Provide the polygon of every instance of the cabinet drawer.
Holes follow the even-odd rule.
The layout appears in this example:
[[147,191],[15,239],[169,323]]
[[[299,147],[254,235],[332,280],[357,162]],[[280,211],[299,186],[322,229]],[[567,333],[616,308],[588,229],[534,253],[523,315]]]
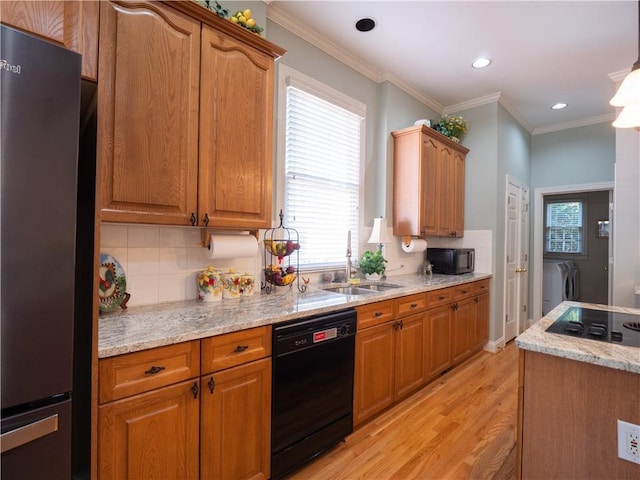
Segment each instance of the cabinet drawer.
[[475,295],[487,292],[489,291],[490,283],[490,279],[485,279],[472,283],[473,289],[473,294]]
[[389,300],[356,307],[357,313],[358,330],[381,324],[394,319],[395,317],[395,300]]
[[185,380],[199,376],[200,341],[192,341],[103,359],[99,361],[99,403],[104,403],[169,385]]
[[408,315],[422,311],[426,309],[427,302],[426,301],[426,295],[424,293],[412,295],[402,297],[397,300],[397,316],[400,317]]
[[201,372],[205,374],[217,371],[235,366],[271,355],[271,328],[265,326],[212,337],[202,340],[202,353]]
[[438,307],[444,305],[453,301],[453,288],[445,288],[427,292],[427,308],[431,308]]
[[473,283],[468,283],[452,287],[454,290],[454,301],[462,300],[471,296],[474,294],[474,287]]

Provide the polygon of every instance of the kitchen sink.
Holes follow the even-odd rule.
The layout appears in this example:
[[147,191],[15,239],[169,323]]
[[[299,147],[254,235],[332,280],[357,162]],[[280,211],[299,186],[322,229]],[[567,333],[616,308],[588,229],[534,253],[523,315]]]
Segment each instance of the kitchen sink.
[[326,291],[348,295],[359,295],[375,293],[397,288],[401,288],[399,285],[387,284],[366,284],[362,285],[358,284],[357,286],[345,286],[327,287],[322,289]]
[[356,295],[371,294],[375,292],[371,289],[369,289],[358,286],[359,287],[351,286],[344,287],[335,287],[323,288],[323,290],[331,292],[336,293],[347,295]]
[[384,291],[392,289],[401,288],[401,286],[392,284],[370,284],[368,285],[359,285],[358,288],[369,289],[367,290],[378,291]]

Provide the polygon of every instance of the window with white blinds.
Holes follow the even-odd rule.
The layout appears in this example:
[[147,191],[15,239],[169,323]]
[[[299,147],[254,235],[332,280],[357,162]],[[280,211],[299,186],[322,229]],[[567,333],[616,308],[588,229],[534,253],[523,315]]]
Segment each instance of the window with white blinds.
[[546,203],[546,220],[545,253],[558,254],[576,254],[580,255],[584,253],[584,229],[583,225],[584,213],[584,206],[582,200],[573,200],[569,201],[551,201]]
[[348,232],[351,232],[352,259],[358,259],[361,188],[361,166],[363,154],[364,114],[345,107],[344,97],[333,99],[329,87],[320,90],[321,95],[316,95],[318,86],[307,88],[305,82],[296,82],[290,78],[286,81],[284,131],[284,178],[283,207],[286,226],[294,228],[299,232],[301,248],[299,255],[300,267],[306,270],[341,267],[345,264]]

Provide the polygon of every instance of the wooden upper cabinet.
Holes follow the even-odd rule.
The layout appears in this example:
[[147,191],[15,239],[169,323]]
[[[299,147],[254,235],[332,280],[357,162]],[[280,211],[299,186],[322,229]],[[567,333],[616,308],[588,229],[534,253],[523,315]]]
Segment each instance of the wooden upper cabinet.
[[464,230],[464,202],[465,160],[468,150],[432,129],[424,126],[415,126],[392,132],[394,143],[394,189],[393,222],[394,236],[443,236],[462,237]]
[[247,228],[271,227],[272,193],[273,92],[274,62],[272,57],[208,26],[204,25],[202,35],[202,52],[200,120],[199,205],[200,223],[206,214],[211,226]]
[[197,213],[198,116],[200,59],[200,22],[157,2],[102,2],[100,16],[100,80],[98,90],[98,135],[102,216],[103,221],[188,225]]
[[6,1],[2,0],[0,4],[0,20],[5,24],[36,35],[58,44],[64,47],[82,54],[82,77],[91,80],[97,81],[99,1]]

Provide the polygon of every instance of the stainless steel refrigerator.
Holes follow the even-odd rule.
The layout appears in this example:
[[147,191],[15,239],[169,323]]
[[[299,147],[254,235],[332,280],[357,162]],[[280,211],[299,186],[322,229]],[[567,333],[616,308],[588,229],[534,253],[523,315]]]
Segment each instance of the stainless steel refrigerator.
[[81,70],[80,55],[35,37],[2,25],[0,66],[1,116],[0,302],[1,308],[1,475],[3,480],[17,478],[68,479],[72,477],[72,422],[74,342],[74,318],[76,287],[76,226]]

